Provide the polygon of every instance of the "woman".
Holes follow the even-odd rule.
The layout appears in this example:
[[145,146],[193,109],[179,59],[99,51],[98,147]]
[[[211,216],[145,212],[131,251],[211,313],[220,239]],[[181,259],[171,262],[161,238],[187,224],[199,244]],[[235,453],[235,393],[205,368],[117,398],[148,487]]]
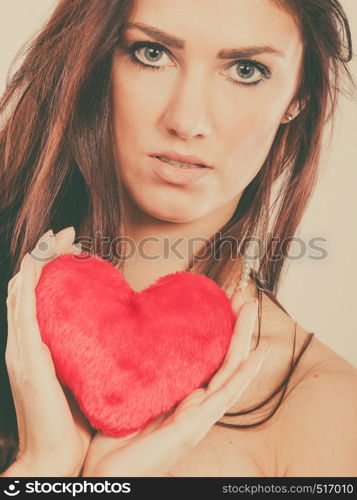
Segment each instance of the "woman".
[[[49,22],[29,49],[28,55],[12,79],[2,101],[2,112],[11,110],[1,134],[1,244],[3,316],[2,335],[4,349],[1,464],[3,475],[113,476],[154,475],[183,476],[347,476],[356,474],[356,369],[295,322],[275,298],[284,260],[287,239],[294,235],[315,183],[323,126],[334,112],[341,73],[351,78],[347,66],[352,50],[348,21],[340,4],[334,0],[234,0],[220,1],[120,0],[61,0]],[[134,290],[141,290],[161,276],[183,269],[207,275],[227,292],[237,319],[227,357],[207,387],[193,392],[168,414],[158,417],[142,431],[123,439],[110,438],[92,429],[68,390],[58,383],[48,348],[41,342],[35,312],[34,290],[44,264],[56,254],[80,251],[73,243],[75,237],[97,244],[96,233],[106,237],[98,254],[111,256]],[[265,243],[256,268],[246,278],[241,244],[256,238]],[[125,259],[121,244],[116,254],[112,244],[120,236],[146,250]],[[269,217],[271,186],[281,173],[283,178],[273,217]],[[166,242],[179,251],[165,255]],[[254,301],[259,298],[258,321],[254,315]],[[273,221],[270,238],[266,239],[268,227]]]

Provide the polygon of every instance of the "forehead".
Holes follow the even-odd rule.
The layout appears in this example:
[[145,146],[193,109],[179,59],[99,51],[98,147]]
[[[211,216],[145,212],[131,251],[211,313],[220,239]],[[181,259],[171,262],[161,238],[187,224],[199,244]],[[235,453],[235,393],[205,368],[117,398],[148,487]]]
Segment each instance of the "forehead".
[[294,18],[290,12],[282,7],[281,3],[273,0],[135,0],[133,12],[130,18],[130,22],[141,23],[155,27],[184,41],[184,48],[190,49],[199,46],[207,50],[218,51],[223,48],[254,45],[271,45],[287,54],[295,54],[297,49],[302,46],[300,30]]

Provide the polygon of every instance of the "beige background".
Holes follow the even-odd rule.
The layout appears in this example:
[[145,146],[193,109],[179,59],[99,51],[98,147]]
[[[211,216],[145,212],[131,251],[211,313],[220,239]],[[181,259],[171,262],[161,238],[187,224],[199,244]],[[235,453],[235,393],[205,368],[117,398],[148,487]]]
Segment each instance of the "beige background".
[[[321,162],[319,182],[300,227],[298,235],[308,245],[309,238],[316,237],[324,238],[328,241],[321,244],[327,251],[328,257],[322,260],[313,260],[310,256],[317,255],[316,251],[307,252],[305,257],[295,261],[290,260],[278,297],[292,315],[303,327],[315,332],[318,337],[351,362],[357,366],[356,290],[357,278],[355,262],[357,251],[357,196],[356,192],[357,180],[357,98],[352,100],[341,97],[336,125],[331,144],[325,151]],[[4,89],[7,71],[16,52],[27,39],[34,34],[56,3],[55,0],[1,0],[0,35],[0,93]],[[357,48],[357,0],[341,0],[350,22],[354,44]],[[350,67],[357,79],[357,64],[355,56]]]

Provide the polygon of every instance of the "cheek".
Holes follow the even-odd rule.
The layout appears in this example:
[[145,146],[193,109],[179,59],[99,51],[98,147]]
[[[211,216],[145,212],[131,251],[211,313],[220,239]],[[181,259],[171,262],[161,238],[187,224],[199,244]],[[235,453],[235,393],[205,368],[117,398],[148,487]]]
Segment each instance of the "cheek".
[[[112,78],[112,90],[113,116],[115,135],[121,138],[121,145],[137,143],[140,137],[142,137],[149,124],[151,115],[150,110],[154,108],[155,104],[155,100],[151,92],[151,99],[149,89],[145,90],[145,86],[141,75],[136,71],[128,68],[128,65],[123,63],[117,63],[113,69]],[[142,112],[145,108],[145,113]]]
[[116,81],[113,84],[113,88],[112,92],[114,127],[116,135],[127,140],[131,139],[138,131],[142,122],[143,117],[140,111],[140,104],[133,91],[132,86],[130,93],[128,86],[127,88],[123,85],[118,85]]
[[250,159],[261,166],[269,151],[284,114],[293,96],[297,82],[295,72],[289,69],[277,70],[273,80],[261,84],[256,87],[238,89],[235,96],[230,96],[229,105],[224,107],[224,113],[221,125],[222,134],[227,140],[226,145],[229,149],[232,156],[240,155],[242,159]]
[[239,114],[239,119],[235,118],[230,127],[225,130],[225,143],[226,151],[222,151],[222,155],[226,157],[228,161],[227,170],[227,180],[230,181],[234,177],[239,176],[241,180],[240,184],[248,184],[255,176],[262,166],[269,152],[280,123],[276,114],[269,111],[265,113],[261,113],[258,107]]

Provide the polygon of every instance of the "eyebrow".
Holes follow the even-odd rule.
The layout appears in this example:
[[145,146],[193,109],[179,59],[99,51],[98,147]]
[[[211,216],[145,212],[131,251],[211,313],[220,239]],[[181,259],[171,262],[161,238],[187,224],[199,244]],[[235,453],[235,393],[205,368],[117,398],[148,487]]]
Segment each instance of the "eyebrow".
[[[256,45],[254,46],[244,47],[229,49],[223,49],[218,52],[217,57],[221,59],[229,59],[247,57],[263,54],[270,54],[279,57],[285,58],[285,53],[271,46],[265,45]],[[125,24],[124,29],[138,29],[145,33],[152,38],[167,45],[176,49],[183,49],[185,45],[185,41],[173,35],[171,35],[166,33],[161,30],[143,23],[133,23],[129,22]]]

